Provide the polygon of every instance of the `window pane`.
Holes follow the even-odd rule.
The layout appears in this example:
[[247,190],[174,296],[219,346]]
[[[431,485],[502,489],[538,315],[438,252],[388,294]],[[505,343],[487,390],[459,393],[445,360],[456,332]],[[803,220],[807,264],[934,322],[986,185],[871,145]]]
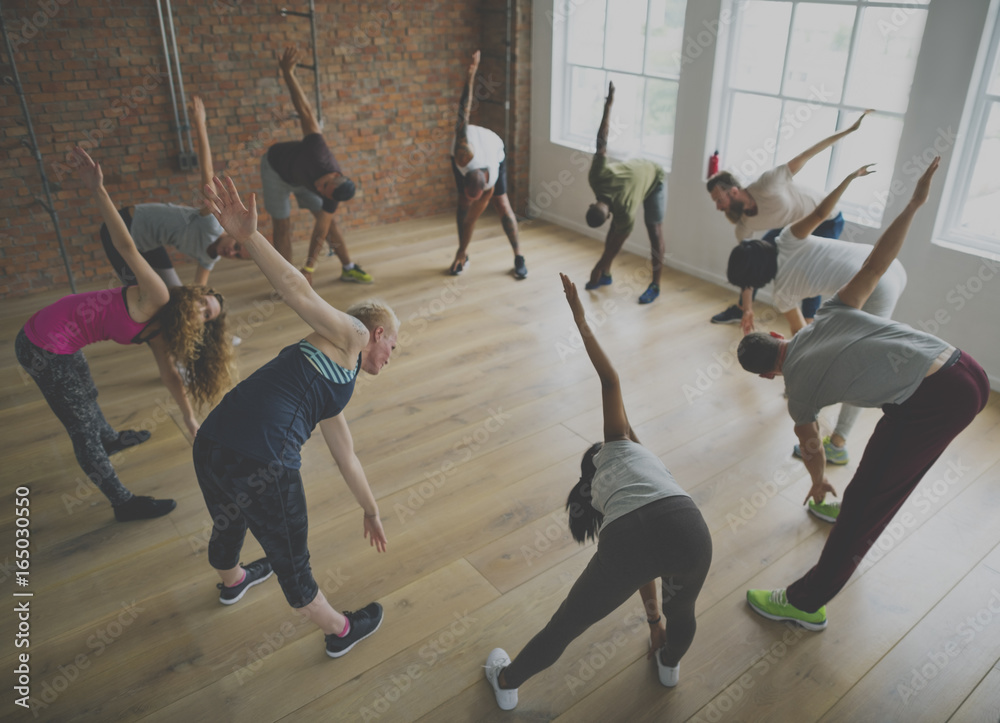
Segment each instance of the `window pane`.
[[731,87],[773,93],[779,93],[791,10],[791,3],[767,2],[751,0],[742,8],[740,27],[732,66]]
[[729,170],[736,174],[745,182],[753,181],[760,173],[773,167],[776,136],[781,108],[781,101],[777,99],[742,93],[734,93],[732,103],[728,136],[726,146],[728,157],[722,159],[721,167]]
[[[686,5],[686,0],[651,0],[649,23],[649,44],[647,48],[646,74],[679,76],[683,45],[683,30]],[[703,52],[709,52],[703,48]]]
[[601,67],[603,60],[604,46],[605,0],[589,0],[585,2],[577,2],[566,0],[567,6],[565,10],[568,16],[567,35],[567,63]]
[[994,95],[1000,95],[1000,52],[998,52],[996,57],[994,60],[994,64],[992,76],[988,88],[988,93]]
[[[836,145],[836,150],[832,184],[838,184],[851,172],[866,164],[876,163],[877,173],[853,181],[842,198],[843,202],[863,208],[863,219],[870,223],[881,223],[888,191],[891,183],[902,126],[902,119],[876,115],[865,117],[860,130]],[[845,127],[856,120],[857,114],[845,114],[840,121],[840,127]]]
[[[838,113],[836,109],[817,106],[812,104],[786,100],[778,134],[778,144],[776,159],[778,163],[785,163],[814,144],[836,132]],[[794,178],[798,184],[821,191],[826,189],[831,153],[831,149],[827,149],[808,161]]]
[[[609,151],[613,156],[622,157],[639,154],[641,126],[643,110],[644,79],[636,76],[608,73],[608,79],[615,84],[615,97],[611,116],[609,132]],[[597,118],[598,125],[603,111],[603,95]],[[597,125],[594,125],[593,133],[596,139]]]
[[643,64],[645,40],[647,0],[616,0],[607,18],[607,38],[605,64],[605,68],[638,73],[643,73]]
[[960,226],[962,230],[984,235],[1000,240],[1000,214],[996,211],[1000,205],[1000,176],[997,172],[997,165],[1000,161],[1000,103],[990,103],[989,114],[982,142],[971,179],[968,193],[961,213]]
[[672,81],[649,79],[646,83],[646,93],[643,126],[642,144],[644,155],[652,155],[660,157],[671,157],[672,153],[678,84]]
[[785,74],[784,94],[795,97],[821,99],[826,102],[839,103],[842,94],[844,73],[846,67],[854,21],[855,9],[850,7],[814,4],[799,4],[794,19]]
[[863,9],[858,47],[847,85],[845,104],[863,108],[873,108],[901,113],[906,111],[913,75],[922,37],[927,11],[910,8],[870,8]]
[[570,103],[567,126],[569,135],[595,139],[601,120],[606,89],[605,71],[588,68],[572,67],[570,71]]

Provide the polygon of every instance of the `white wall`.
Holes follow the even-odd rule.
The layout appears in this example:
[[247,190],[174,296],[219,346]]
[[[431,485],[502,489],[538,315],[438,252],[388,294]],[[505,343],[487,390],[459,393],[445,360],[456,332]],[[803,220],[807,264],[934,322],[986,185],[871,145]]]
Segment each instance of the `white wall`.
[[[726,24],[723,0],[689,0],[685,20],[685,59],[680,78],[674,156],[667,184],[668,194],[665,229],[669,266],[725,286],[725,264],[734,240],[730,223],[713,206],[703,185],[708,157],[714,148],[719,111],[718,78],[722,71],[713,32],[717,27],[725,43]],[[910,278],[894,318],[940,336],[973,355],[988,372],[994,389],[1000,389],[1000,270],[980,258],[931,244],[932,235],[953,153],[946,151],[928,203],[918,214],[900,256]],[[884,218],[893,219],[908,199],[914,182],[913,158],[933,153],[934,143],[958,131],[990,0],[935,0],[931,2],[893,176],[906,190],[902,197],[889,200]],[[553,31],[562,32],[561,20],[553,16],[553,0],[537,0],[533,5],[530,207],[538,216],[602,242],[607,229],[588,229],[583,216],[593,197],[587,182],[590,153],[550,143],[550,111]],[[650,246],[640,221],[625,248],[646,256]],[[874,244],[878,230],[856,226],[852,238]]]

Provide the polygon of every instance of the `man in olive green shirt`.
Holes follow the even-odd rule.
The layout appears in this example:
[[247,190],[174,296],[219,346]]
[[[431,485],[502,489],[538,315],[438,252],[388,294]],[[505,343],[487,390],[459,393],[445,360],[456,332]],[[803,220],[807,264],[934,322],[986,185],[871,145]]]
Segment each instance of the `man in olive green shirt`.
[[586,216],[587,224],[594,229],[602,226],[610,214],[613,218],[605,243],[605,251],[595,267],[585,288],[591,290],[613,283],[610,270],[613,260],[632,231],[639,205],[643,204],[646,229],[650,237],[652,264],[652,282],[639,299],[639,303],[648,305],[658,297],[660,277],[665,249],[662,228],[665,204],[664,170],[657,164],[643,159],[635,159],[623,162],[610,162],[606,154],[611,110],[614,94],[614,84],[609,82],[609,90],[597,139],[597,148],[589,173],[588,179],[597,201],[589,206]]

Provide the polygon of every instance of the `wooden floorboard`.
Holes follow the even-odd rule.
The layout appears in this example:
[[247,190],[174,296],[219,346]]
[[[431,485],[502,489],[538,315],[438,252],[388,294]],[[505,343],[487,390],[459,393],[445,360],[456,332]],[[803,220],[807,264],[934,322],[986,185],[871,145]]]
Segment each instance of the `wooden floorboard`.
[[[353,233],[351,252],[377,280],[371,287],[341,283],[333,259],[324,259],[315,277],[317,291],[338,308],[375,294],[393,305],[403,325],[392,363],[376,378],[362,376],[345,415],[382,512],[390,549],[379,555],[362,538],[361,514],[318,435],[304,446],[302,468],[309,500],[311,561],[317,581],[336,608],[355,609],[376,598],[387,610],[382,630],[339,661],[326,658],[320,633],[288,606],[275,580],[259,586],[235,607],[220,606],[206,552],[210,523],[193,472],[190,440],[146,350],[101,343],[86,350],[105,414],[114,426],[151,428],[150,441],[113,459],[122,481],[136,493],[174,497],[179,507],[162,519],[122,525],[78,469],[67,435],[13,356],[13,338],[31,312],[62,295],[56,291],[7,301],[0,312],[0,423],[4,431],[3,485],[10,503],[0,507],[0,594],[14,599],[14,487],[31,488],[30,663],[34,715],[14,706],[12,687],[19,649],[8,641],[1,650],[3,720],[92,721],[607,721],[972,721],[1000,721],[1000,401],[998,395],[936,463],[843,591],[829,606],[830,627],[819,635],[760,619],[746,608],[745,589],[785,585],[814,564],[830,527],[806,514],[801,504],[810,484],[804,467],[789,454],[795,439],[780,385],[745,374],[734,360],[739,327],[710,325],[706,320],[732,300],[732,292],[665,268],[660,299],[646,307],[635,302],[648,283],[648,260],[626,253],[617,259],[612,286],[583,295],[602,343],[618,369],[631,422],[641,440],[663,460],[700,506],[713,536],[713,566],[698,602],[698,635],[681,665],[681,684],[669,691],[659,686],[637,595],[572,643],[557,663],[522,686],[516,711],[500,712],[481,671],[486,654],[497,645],[514,654],[546,623],[594,552],[569,537],[563,508],[583,451],[602,434],[600,387],[573,326],[557,275],[562,270],[582,285],[601,247],[555,225],[526,221],[520,232],[531,275],[521,283],[512,279],[510,250],[496,217],[483,218],[462,277],[445,274],[454,252],[454,219],[450,214]],[[254,264],[222,261],[211,280],[226,295],[230,330],[243,339],[236,351],[242,378],[308,332],[303,322],[275,297]],[[828,471],[839,491],[849,482],[880,412],[864,409],[850,442],[851,464]],[[0,612],[0,634],[14,642],[17,620],[10,603]],[[760,306],[757,320],[783,332],[783,323]],[[248,536],[243,561],[260,556],[260,546]],[[828,429],[836,420],[833,408],[821,418]]]

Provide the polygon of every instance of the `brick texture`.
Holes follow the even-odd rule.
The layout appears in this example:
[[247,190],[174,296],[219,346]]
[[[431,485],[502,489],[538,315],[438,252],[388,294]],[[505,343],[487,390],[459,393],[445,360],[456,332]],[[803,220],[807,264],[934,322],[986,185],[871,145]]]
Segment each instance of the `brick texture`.
[[[473,50],[483,48],[479,97],[472,121],[505,135],[504,100],[511,100],[506,126],[511,201],[520,213],[527,199],[530,44],[530,2],[513,0],[510,89],[506,82],[506,0],[386,0],[382,2],[316,2],[324,136],[359,191],[353,200],[339,208],[336,217],[355,258],[364,263],[364,250],[351,245],[351,229],[451,211],[455,202],[448,156],[465,68]],[[116,0],[20,0],[2,5],[18,69],[75,278],[82,283],[112,278],[97,235],[100,217],[66,159],[70,149],[78,143],[102,163],[108,191],[118,206],[147,202],[200,203],[200,173],[180,170],[178,138],[155,2]],[[205,99],[215,171],[232,175],[240,189],[260,191],[259,158],[272,143],[302,137],[277,65],[277,55],[286,44],[296,44],[311,57],[310,21],[276,14],[281,3],[240,0],[173,0],[174,27],[186,95],[199,94]],[[43,196],[36,160],[21,141],[28,137],[15,88],[5,84],[0,88],[3,156],[0,177],[0,298],[69,285],[51,219],[36,199]],[[306,211],[293,212],[294,260],[304,257],[313,217]],[[300,68],[297,73],[311,103],[315,101],[313,71]],[[192,262],[178,255],[175,261],[184,280],[192,278]],[[270,220],[261,208],[260,229],[270,238]],[[292,0],[283,6],[305,11],[309,4]]]

